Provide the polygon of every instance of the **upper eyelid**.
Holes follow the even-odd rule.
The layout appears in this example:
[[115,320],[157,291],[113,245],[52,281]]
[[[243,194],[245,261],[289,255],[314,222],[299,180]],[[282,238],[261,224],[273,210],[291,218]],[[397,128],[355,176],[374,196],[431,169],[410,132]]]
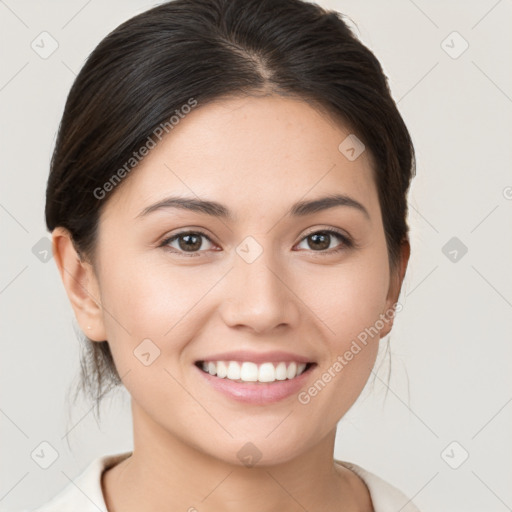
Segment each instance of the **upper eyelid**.
[[182,231],[166,237],[162,240],[162,244],[164,244],[168,243],[172,241],[180,236],[190,234],[194,234],[202,236],[208,239],[211,243],[215,243],[212,239],[208,234],[203,232],[200,230],[185,230],[183,231]]

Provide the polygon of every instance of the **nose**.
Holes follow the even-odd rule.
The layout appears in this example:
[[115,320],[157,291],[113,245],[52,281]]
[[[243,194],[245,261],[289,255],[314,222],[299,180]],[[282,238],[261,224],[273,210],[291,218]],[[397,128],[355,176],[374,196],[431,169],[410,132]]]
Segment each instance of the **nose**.
[[294,292],[289,274],[271,258],[271,250],[265,250],[255,261],[249,262],[236,255],[233,267],[226,277],[226,286],[223,300],[219,310],[224,321],[229,327],[245,328],[259,334],[270,332],[276,329],[292,328],[296,326],[300,318],[300,300]]

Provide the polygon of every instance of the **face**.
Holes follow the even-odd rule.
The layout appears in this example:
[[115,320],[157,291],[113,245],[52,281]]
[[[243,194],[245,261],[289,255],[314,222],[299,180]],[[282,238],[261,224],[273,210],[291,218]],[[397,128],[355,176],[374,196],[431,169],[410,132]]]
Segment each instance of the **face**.
[[[100,298],[98,310],[74,308],[83,329],[92,339],[108,340],[118,372],[130,394],[141,425],[204,453],[233,464],[241,464],[240,449],[250,441],[261,453],[261,463],[274,464],[292,459],[312,448],[330,433],[363,389],[375,361],[380,337],[391,330],[390,309],[397,299],[400,285],[390,274],[386,243],[376,187],[367,150],[353,161],[338,149],[350,132],[303,101],[275,96],[254,98],[233,98],[198,107],[184,118],[141,163],[109,199],[100,218],[96,274],[88,273],[90,289]],[[333,195],[345,196],[344,202],[316,208],[293,207]],[[196,202],[187,208],[173,203],[154,206],[172,197]],[[202,201],[219,203],[216,208],[197,205]],[[373,326],[372,335],[361,335]]]

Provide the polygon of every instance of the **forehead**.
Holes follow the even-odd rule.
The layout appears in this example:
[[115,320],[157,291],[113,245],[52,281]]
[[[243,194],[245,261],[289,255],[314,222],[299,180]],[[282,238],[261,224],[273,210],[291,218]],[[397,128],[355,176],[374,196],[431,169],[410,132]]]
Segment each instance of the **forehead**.
[[354,160],[349,160],[339,148],[345,139],[352,134],[348,128],[304,101],[274,95],[261,97],[229,98],[198,106],[181,120],[125,179],[125,183],[114,193],[104,212],[109,216],[124,215],[134,219],[145,207],[170,195],[180,194],[215,200],[227,205],[237,215],[250,215],[256,211],[287,208],[292,202],[334,193],[347,194],[364,204],[370,212],[378,207],[377,193],[373,177],[371,156],[367,150]]

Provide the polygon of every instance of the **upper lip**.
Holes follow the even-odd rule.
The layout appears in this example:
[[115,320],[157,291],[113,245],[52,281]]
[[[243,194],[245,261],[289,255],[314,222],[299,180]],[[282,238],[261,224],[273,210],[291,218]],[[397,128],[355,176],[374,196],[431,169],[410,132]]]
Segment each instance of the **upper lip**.
[[205,362],[212,361],[245,361],[257,363],[272,362],[289,362],[308,363],[313,362],[312,359],[294,353],[283,351],[276,351],[259,353],[248,351],[234,351],[230,352],[225,352],[206,357],[200,360]]

